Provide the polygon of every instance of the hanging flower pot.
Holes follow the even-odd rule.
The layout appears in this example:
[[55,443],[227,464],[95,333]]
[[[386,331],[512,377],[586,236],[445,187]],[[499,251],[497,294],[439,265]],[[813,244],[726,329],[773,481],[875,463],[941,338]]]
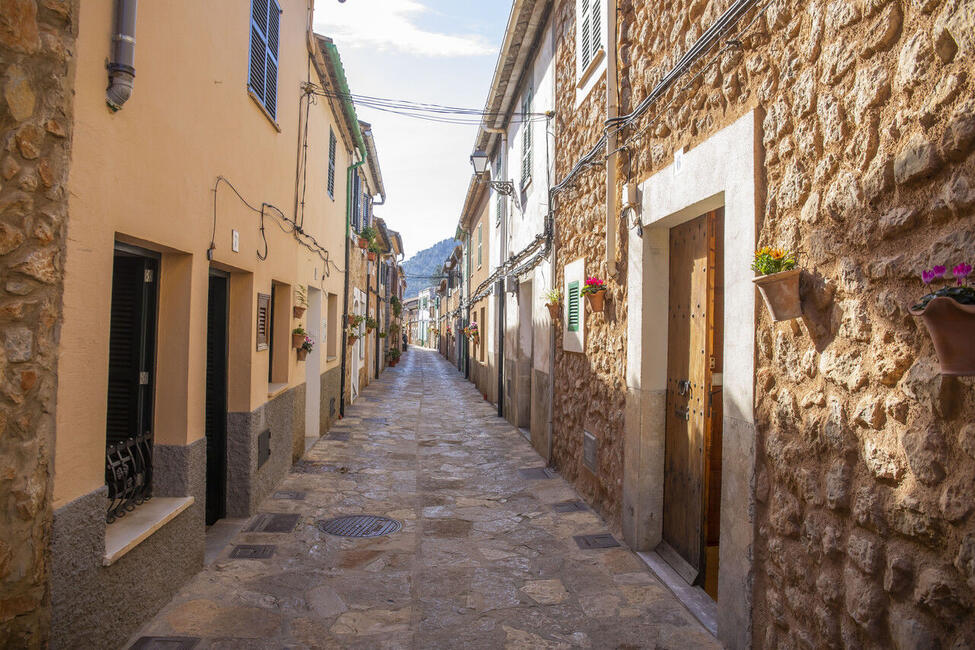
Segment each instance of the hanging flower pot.
[[368,251],[367,253],[367,257],[368,261],[375,261],[376,259],[376,253],[372,251]]
[[[910,307],[910,313],[923,321],[930,335],[940,362],[942,374],[952,376],[975,376],[975,288],[966,284],[966,279],[972,268],[970,264],[962,263],[953,268],[953,275],[956,281],[956,286],[945,286],[922,297],[919,303]],[[946,267],[936,266],[931,271],[926,270],[921,274],[926,285],[936,279],[944,279]]]
[[769,311],[774,321],[785,321],[801,317],[802,313],[799,291],[799,283],[800,269],[789,270],[757,277],[752,280],[758,288]]
[[559,320],[561,316],[561,303],[546,303],[546,307],[548,308],[550,315],[551,320],[554,322]]
[[298,361],[305,361],[306,357],[307,357],[308,351],[307,350],[303,348],[299,348],[297,351],[297,357]]
[[597,277],[587,277],[584,285],[580,292],[585,298],[590,307],[591,311],[595,313],[600,313],[604,311],[604,304],[606,288],[605,281]]
[[357,241],[359,249],[366,249],[368,245],[368,240],[360,236]]
[[797,257],[795,253],[782,248],[766,247],[756,251],[751,268],[760,275],[753,279],[774,321],[783,321],[801,317],[802,313],[799,291],[799,282],[800,270],[797,266]]
[[306,310],[306,306],[294,306],[293,309],[294,318],[298,319],[302,318],[302,317]]
[[292,346],[295,348],[301,348],[305,341],[307,334],[303,329],[299,327],[293,330],[292,335]]

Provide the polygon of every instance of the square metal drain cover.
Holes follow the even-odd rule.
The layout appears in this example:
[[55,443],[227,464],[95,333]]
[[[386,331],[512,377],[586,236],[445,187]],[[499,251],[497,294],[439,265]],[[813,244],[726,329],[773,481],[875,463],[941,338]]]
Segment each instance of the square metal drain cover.
[[364,417],[360,420],[365,423],[378,424],[388,424],[388,418],[382,417]]
[[190,637],[141,637],[131,646],[130,650],[191,650],[200,642],[200,638]]
[[273,493],[273,499],[280,500],[305,500],[307,493],[299,491],[284,490]]
[[244,531],[245,532],[280,533],[288,533],[293,532],[300,518],[300,514],[259,513]]
[[350,441],[350,434],[347,432],[332,432],[326,436],[326,439],[334,441]]
[[555,512],[564,513],[587,511],[585,503],[579,500],[571,500],[554,504],[552,508]]
[[539,467],[535,468],[519,469],[518,473],[521,478],[533,480],[550,479],[555,478],[555,473],[547,467]]
[[273,556],[276,547],[273,545],[236,545],[228,557],[236,559],[267,559]]
[[602,534],[575,536],[573,538],[580,549],[597,549],[619,547],[620,545],[610,533]]

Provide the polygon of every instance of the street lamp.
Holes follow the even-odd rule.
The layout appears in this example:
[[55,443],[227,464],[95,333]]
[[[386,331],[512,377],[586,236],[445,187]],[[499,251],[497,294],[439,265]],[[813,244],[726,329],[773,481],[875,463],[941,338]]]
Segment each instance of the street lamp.
[[496,180],[486,180],[488,157],[485,151],[478,149],[471,154],[470,160],[475,172],[478,177],[480,182],[486,182],[489,186],[500,194],[507,196],[511,196],[514,192],[514,185],[512,181]]

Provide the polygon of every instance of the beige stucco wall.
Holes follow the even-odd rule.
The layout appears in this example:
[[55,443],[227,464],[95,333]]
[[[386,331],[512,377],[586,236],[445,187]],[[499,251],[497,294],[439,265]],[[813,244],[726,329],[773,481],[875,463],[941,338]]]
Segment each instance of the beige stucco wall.
[[[113,243],[118,239],[163,252],[156,378],[155,440],[165,444],[187,444],[203,436],[208,249],[213,222],[215,178],[225,176],[253,206],[271,203],[293,217],[300,83],[308,78],[307,3],[303,0],[282,1],[276,127],[247,93],[249,3],[224,0],[141,3],[138,14],[135,91],[122,110],[114,114],[105,106],[105,60],[109,53],[113,8],[111,0],[87,0],[81,8],[78,42],[74,158],[70,180],[70,222],[66,264],[65,323],[61,340],[55,471],[55,507],[104,484],[105,420]],[[261,216],[242,205],[225,184],[217,193],[214,266],[242,274],[232,282],[230,411],[250,411],[268,400],[267,352],[257,352],[254,337],[257,292],[269,293],[272,281],[287,285],[310,284],[342,296],[342,278],[335,265],[324,280],[325,263],[265,216],[268,258],[260,262],[254,252],[265,248],[259,232]],[[320,100],[311,110],[304,230],[314,235],[338,265],[342,265],[345,200],[345,170],[350,158],[340,138],[334,202],[325,191],[329,115],[328,103]],[[305,371],[290,348],[284,348],[288,385],[304,383]],[[239,253],[231,252],[231,230],[239,231]]]

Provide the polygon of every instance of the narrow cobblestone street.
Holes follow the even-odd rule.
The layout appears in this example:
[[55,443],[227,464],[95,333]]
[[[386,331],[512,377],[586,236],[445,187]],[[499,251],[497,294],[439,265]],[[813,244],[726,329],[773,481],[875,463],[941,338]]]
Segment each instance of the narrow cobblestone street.
[[[517,431],[502,420],[463,378],[434,352],[414,348],[404,355],[404,362],[367,388],[343,421],[313,447],[259,511],[300,515],[295,529],[288,533],[242,532],[136,636],[198,637],[198,648],[717,648],[716,642],[626,547],[580,550],[572,536],[608,532],[601,519],[589,510],[559,514],[552,506],[579,497],[561,478],[527,479],[518,471],[544,464]],[[334,537],[320,531],[316,523],[339,515],[380,514],[403,522],[403,529],[387,536],[364,539]],[[275,545],[271,559],[230,559],[230,552],[238,545]]]

